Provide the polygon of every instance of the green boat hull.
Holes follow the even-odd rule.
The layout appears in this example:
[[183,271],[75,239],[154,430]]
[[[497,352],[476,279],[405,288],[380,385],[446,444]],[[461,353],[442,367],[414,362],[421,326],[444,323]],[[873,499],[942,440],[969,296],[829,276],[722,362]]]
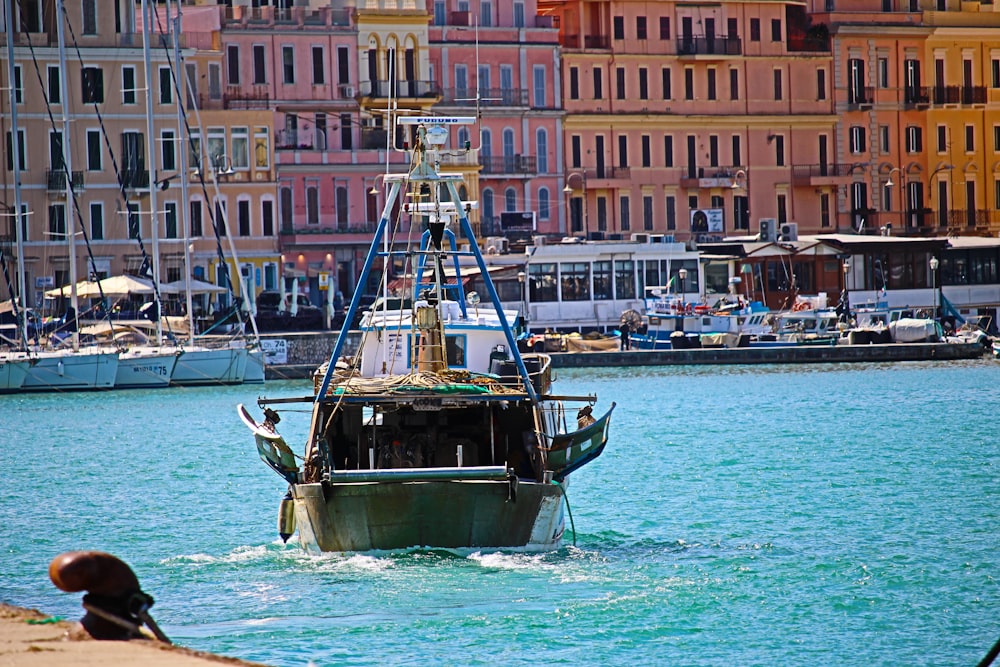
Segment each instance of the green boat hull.
[[301,543],[310,552],[358,552],[423,548],[492,550],[545,551],[559,548],[564,531],[563,486],[525,480],[462,480],[292,484],[296,522]]

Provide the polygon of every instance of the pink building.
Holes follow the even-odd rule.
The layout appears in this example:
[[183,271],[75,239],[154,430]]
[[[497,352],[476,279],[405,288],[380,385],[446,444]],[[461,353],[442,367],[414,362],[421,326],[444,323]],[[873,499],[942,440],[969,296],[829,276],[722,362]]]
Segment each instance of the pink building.
[[431,16],[430,39],[432,71],[442,87],[443,97],[435,112],[467,116],[479,109],[483,121],[466,136],[478,150],[478,194],[483,235],[502,235],[523,216],[502,216],[506,213],[534,213],[537,233],[557,235],[566,234],[566,211],[563,202],[562,90],[558,34],[551,17],[539,17],[535,0],[469,2],[465,0],[426,0]]

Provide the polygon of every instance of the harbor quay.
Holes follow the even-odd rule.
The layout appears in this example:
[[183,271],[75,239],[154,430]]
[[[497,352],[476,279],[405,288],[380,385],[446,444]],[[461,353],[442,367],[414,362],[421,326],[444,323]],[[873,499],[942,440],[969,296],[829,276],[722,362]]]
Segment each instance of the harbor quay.
[[[981,358],[985,353],[984,347],[978,343],[894,343],[858,345],[797,345],[766,347],[704,348],[668,350],[645,350],[551,353],[553,368],[629,366],[732,364],[779,364],[924,361],[929,360],[944,361]],[[266,379],[297,379],[311,377],[316,368],[327,360],[336,340],[336,332],[262,334],[261,343],[267,355]],[[345,354],[351,354],[360,339],[360,332],[351,332]]]

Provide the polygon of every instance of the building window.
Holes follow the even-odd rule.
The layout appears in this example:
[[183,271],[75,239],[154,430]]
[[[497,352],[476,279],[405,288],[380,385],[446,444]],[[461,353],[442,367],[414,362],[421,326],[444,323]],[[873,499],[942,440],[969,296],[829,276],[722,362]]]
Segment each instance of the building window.
[[693,68],[685,68],[685,100],[694,100],[693,79]]
[[992,75],[991,80],[991,88],[1000,88],[1000,59],[995,58],[991,60],[991,71]]
[[523,1],[519,0],[515,0],[513,10],[514,8],[514,27],[525,27],[525,6]]
[[866,143],[865,128],[861,126],[851,126],[849,131],[850,133],[850,150],[852,154],[859,154],[866,151]]
[[881,125],[879,128],[879,150],[884,153],[889,153],[890,135],[890,127],[887,125]]
[[271,200],[263,200],[261,203],[262,232],[265,237],[273,236],[275,232],[274,223],[274,202]]
[[822,68],[818,68],[816,71],[817,91],[817,100],[826,100],[826,70]]
[[669,135],[664,135],[664,167],[674,167],[674,162],[673,137]]
[[670,18],[666,16],[661,16],[659,19],[659,31],[661,40],[670,40]]
[[937,152],[942,153],[947,152],[948,145],[947,138],[947,128],[943,125],[937,125]]
[[923,151],[922,144],[922,128],[918,126],[910,126],[906,128],[906,151],[909,153],[920,153]]
[[774,100],[781,100],[783,92],[782,89],[782,71],[779,69],[775,69],[773,72],[773,84]]
[[98,31],[97,24],[97,0],[83,0],[83,35],[97,35]]
[[602,68],[598,67],[594,67],[592,72],[593,78],[593,83],[594,99],[600,100],[603,99],[603,77]]
[[324,48],[320,46],[312,46],[312,83],[315,85],[325,85],[325,67]]
[[91,240],[104,240],[104,235],[103,204],[99,202],[92,202],[90,205],[90,236]]
[[251,236],[250,201],[246,199],[242,199],[238,201],[238,236],[245,237]]
[[709,135],[709,166],[714,167],[719,167],[719,139],[717,135]]
[[620,100],[625,100],[625,70],[622,66],[616,69],[616,98]]
[[782,42],[782,28],[780,19],[771,19],[771,42]]
[[653,230],[653,197],[650,195],[643,195],[642,202],[643,200],[643,228],[645,231],[649,231]]
[[127,204],[127,230],[128,238],[134,240],[138,239],[140,236],[140,222],[139,207],[138,203],[131,202]]
[[102,150],[103,144],[100,130],[87,130],[86,136],[87,140],[87,167],[88,171],[98,171],[102,170]]
[[730,98],[732,100],[739,100],[739,71],[735,68],[729,69]]
[[630,198],[627,196],[620,196],[620,228],[623,232],[630,230]]
[[589,262],[566,262],[559,265],[561,296],[562,301],[588,301],[591,297],[590,285],[591,281]]
[[239,46],[235,45],[228,45],[226,50],[227,60],[227,77],[230,85],[238,85],[240,82],[240,53]]
[[742,166],[741,151],[741,135],[732,135],[732,164],[735,166]]
[[282,61],[283,83],[286,84],[294,84],[295,80],[295,71],[294,52],[292,46],[282,46]]
[[785,166],[784,137],[780,135],[776,135],[774,139],[776,166]]
[[628,139],[627,135],[620,135],[618,138],[618,153],[619,167],[629,167],[628,156]]
[[624,16],[615,16],[613,20],[613,36],[615,40],[622,40],[625,38],[624,33]]
[[306,224],[311,225],[319,225],[319,190],[318,185],[313,184],[306,187]]
[[787,199],[785,194],[777,194],[777,221],[779,225],[787,222]]
[[190,237],[195,238],[201,237],[203,233],[203,206],[201,200],[191,200],[189,207],[189,219],[190,229],[189,233]]
[[666,229],[673,232],[676,228],[676,198],[672,195],[667,195],[665,198],[666,224]]
[[547,88],[546,83],[546,70],[544,66],[540,65],[533,66],[533,79],[535,106],[538,108],[544,108],[547,106],[546,93]]
[[255,45],[252,47],[253,59],[253,83],[256,85],[264,84],[267,82],[266,77],[266,60],[265,47],[262,45]]
[[760,41],[761,38],[760,33],[760,18],[750,18],[750,41]]
[[516,190],[512,187],[506,188],[504,193],[505,207],[505,212],[512,212],[517,210],[517,195]]
[[582,151],[581,140],[581,135],[571,135],[571,166],[575,168],[580,168],[581,164]]
[[713,67],[707,70],[707,94],[708,100],[717,100],[716,91],[716,79],[717,71]]
[[884,57],[879,57],[877,60],[877,79],[878,87],[884,89],[889,87],[888,78],[889,80],[889,74],[888,59]]
[[648,89],[648,68],[642,67],[638,69],[639,79],[639,100],[649,100]]
[[605,196],[598,196],[596,199],[597,225],[598,231],[607,231],[607,226],[608,212],[607,199]]
[[575,100],[579,99],[579,69],[576,67],[571,67],[569,74],[569,95],[570,99]]
[[663,100],[669,100],[672,98],[671,87],[671,68],[663,68],[661,71],[662,88]]
[[965,125],[965,150],[967,153],[971,153],[975,151],[975,128],[971,125]]
[[1000,152],[1000,126],[993,126],[994,142],[994,152]]
[[122,66],[122,101],[123,105],[132,105],[136,104],[136,72],[134,66]]
[[249,169],[249,131],[247,127],[232,127],[231,132],[230,154],[229,156],[232,168],[242,170]]
[[47,94],[49,103],[53,105],[61,104],[61,89],[60,87],[61,73],[59,66],[50,64],[47,68]]
[[103,71],[100,67],[83,67],[81,72],[82,98],[83,103],[88,104],[93,103],[100,104],[104,104],[104,94]]
[[160,136],[161,165],[164,172],[176,171],[177,167],[176,160],[175,130],[162,130]]
[[651,144],[649,135],[642,135],[641,139],[642,165],[644,167],[651,167]]
[[615,299],[631,299],[635,298],[634,262],[631,260],[614,260],[614,267],[615,293]]
[[23,104],[23,99],[22,70],[20,65],[14,65],[14,84],[15,104]]
[[636,19],[636,38],[640,40],[646,40],[648,36],[647,33],[647,17],[643,16],[637,16]]
[[178,239],[178,225],[177,206],[176,202],[166,202],[164,206],[164,220],[165,238],[170,239]]
[[548,164],[547,131],[545,128],[538,128],[536,131],[536,160],[537,170],[539,174],[544,174],[548,173]]
[[821,227],[831,227],[830,206],[830,195],[826,193],[822,193],[820,196],[820,215]]
[[538,191],[538,217],[542,220],[550,220],[550,194],[549,189],[545,187],[541,187]]
[[170,67],[161,67],[158,72],[159,76],[159,104],[169,105],[173,103],[172,71]]

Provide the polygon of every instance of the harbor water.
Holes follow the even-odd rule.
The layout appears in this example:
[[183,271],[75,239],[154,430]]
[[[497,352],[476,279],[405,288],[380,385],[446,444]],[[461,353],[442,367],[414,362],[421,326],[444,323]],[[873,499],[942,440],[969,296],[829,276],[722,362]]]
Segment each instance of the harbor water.
[[[426,552],[385,555],[305,555],[293,541],[284,546],[276,535],[276,515],[286,485],[261,463],[234,406],[267,396],[306,396],[309,381],[243,386],[0,397],[4,438],[0,509],[4,536],[0,567],[0,600],[71,619],[81,617],[80,594],[61,593],[47,580],[47,563],[63,550],[100,549],[128,561],[156,602],[151,612],[168,636],[186,646],[275,665],[553,665],[975,665],[1000,636],[1000,455],[994,409],[1000,406],[1000,365],[982,362],[578,369],[559,371],[559,394],[599,394],[600,407],[618,401],[608,449],[600,459],[573,475],[569,489],[575,532],[560,551],[538,555]],[[307,417],[283,405],[281,431],[300,452]]]

